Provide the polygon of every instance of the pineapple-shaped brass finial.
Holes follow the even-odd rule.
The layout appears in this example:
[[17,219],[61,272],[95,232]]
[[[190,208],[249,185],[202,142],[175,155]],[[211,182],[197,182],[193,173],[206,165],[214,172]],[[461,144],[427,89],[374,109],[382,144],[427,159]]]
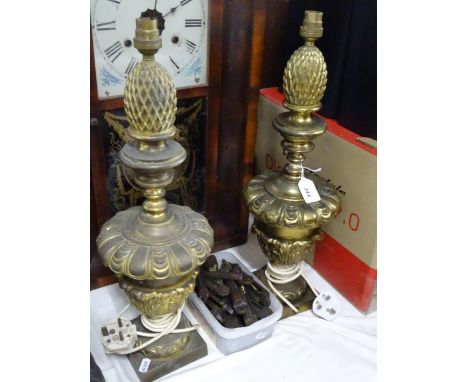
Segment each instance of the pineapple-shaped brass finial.
[[321,52],[315,45],[315,40],[322,36],[323,31],[322,26],[322,12],[306,11],[303,23],[300,32],[306,43],[295,51],[288,61],[284,72],[283,81],[283,89],[285,94],[285,98],[284,106],[292,110],[317,111],[321,106],[320,101],[324,94],[327,81],[327,72],[325,60]]

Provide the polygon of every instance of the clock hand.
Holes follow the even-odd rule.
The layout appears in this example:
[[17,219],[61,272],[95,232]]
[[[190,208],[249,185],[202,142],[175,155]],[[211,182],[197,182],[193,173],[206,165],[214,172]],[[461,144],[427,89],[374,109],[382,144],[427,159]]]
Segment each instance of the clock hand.
[[178,5],[170,9],[170,11],[163,15],[163,19],[164,18],[168,15],[175,12],[175,11],[181,4]]

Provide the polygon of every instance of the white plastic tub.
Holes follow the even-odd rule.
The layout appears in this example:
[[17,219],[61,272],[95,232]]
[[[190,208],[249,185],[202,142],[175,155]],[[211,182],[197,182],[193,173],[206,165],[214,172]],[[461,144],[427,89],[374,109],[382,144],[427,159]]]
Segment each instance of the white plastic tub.
[[[200,312],[202,317],[206,321],[208,329],[212,332],[217,348],[223,353],[227,355],[253,346],[271,337],[272,333],[277,321],[281,318],[282,312],[282,306],[278,299],[270,292],[270,308],[273,313],[269,316],[254,323],[246,327],[236,328],[226,328],[219,323],[199,297],[194,292],[189,296],[189,300],[196,309]],[[257,283],[264,287],[264,286],[248,269],[240,258],[231,252],[223,251],[214,255],[220,265],[222,258],[232,263],[238,263],[243,271],[247,274],[252,276]]]

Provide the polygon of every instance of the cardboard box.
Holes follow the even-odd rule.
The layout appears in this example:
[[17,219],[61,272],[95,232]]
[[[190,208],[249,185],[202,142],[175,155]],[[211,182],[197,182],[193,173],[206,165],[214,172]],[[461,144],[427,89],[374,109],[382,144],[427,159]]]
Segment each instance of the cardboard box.
[[[323,228],[325,234],[324,240],[317,243],[312,266],[346,298],[363,313],[370,313],[376,309],[377,252],[376,247],[376,177],[377,151],[373,140],[363,138],[339,125],[336,121],[324,118],[327,123],[328,131],[314,141],[315,147],[311,153],[306,154],[305,166],[315,169],[321,167],[320,175],[328,179],[342,190],[343,210],[337,218]],[[272,127],[272,120],[280,113],[286,111],[282,104],[284,97],[275,87],[260,90],[256,147],[256,174],[281,170],[286,162],[280,143],[283,137]]]

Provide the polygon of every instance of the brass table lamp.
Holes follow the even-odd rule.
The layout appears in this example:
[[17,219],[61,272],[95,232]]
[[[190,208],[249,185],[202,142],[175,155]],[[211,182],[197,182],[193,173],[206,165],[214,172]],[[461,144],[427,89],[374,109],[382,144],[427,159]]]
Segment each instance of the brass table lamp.
[[[262,269],[256,273],[284,301],[283,317],[310,309],[315,295],[301,274],[303,260],[307,259],[311,260],[315,247],[314,242],[324,237],[320,227],[333,219],[341,211],[341,200],[335,186],[314,173],[305,174],[303,164],[305,154],[314,148],[313,140],[326,131],[326,122],[314,113],[320,109],[327,80],[326,66],[322,53],[314,44],[315,40],[322,36],[322,12],[306,11],[300,34],[305,39],[305,44],[294,52],[287,63],[283,78],[283,87],[285,95],[284,106],[290,111],[279,114],[273,121],[273,126],[284,138],[281,143],[288,162],[279,174],[255,176],[247,185],[244,195],[248,207],[254,218],[252,229],[256,234],[262,250],[269,260],[266,269]],[[307,204],[304,200],[298,185],[301,178],[312,180],[318,192],[319,201]]]
[[[179,331],[192,325],[181,312],[187,297],[193,291],[199,267],[205,260],[213,245],[213,231],[205,217],[187,207],[167,203],[164,198],[165,188],[173,182],[173,169],[183,162],[186,156],[184,148],[171,138],[175,136],[176,91],[172,80],[166,69],[155,60],[154,55],[162,47],[156,20],[149,17],[142,17],[136,20],[136,33],[133,44],[143,56],[143,60],[134,67],[127,80],[124,95],[125,110],[130,123],[128,133],[133,139],[122,148],[120,155],[127,175],[136,186],[144,190],[145,200],[142,206],[133,207],[118,213],[104,224],[97,239],[98,249],[103,262],[118,276],[120,286],[125,291],[133,305],[143,314],[134,321],[137,331],[147,333],[130,348],[117,353],[129,355],[129,359],[141,380],[151,381],[207,354],[206,345],[196,331]],[[153,360],[144,373],[138,371],[144,358]],[[149,337],[152,342],[144,346]],[[130,337],[130,333],[122,332]]]

